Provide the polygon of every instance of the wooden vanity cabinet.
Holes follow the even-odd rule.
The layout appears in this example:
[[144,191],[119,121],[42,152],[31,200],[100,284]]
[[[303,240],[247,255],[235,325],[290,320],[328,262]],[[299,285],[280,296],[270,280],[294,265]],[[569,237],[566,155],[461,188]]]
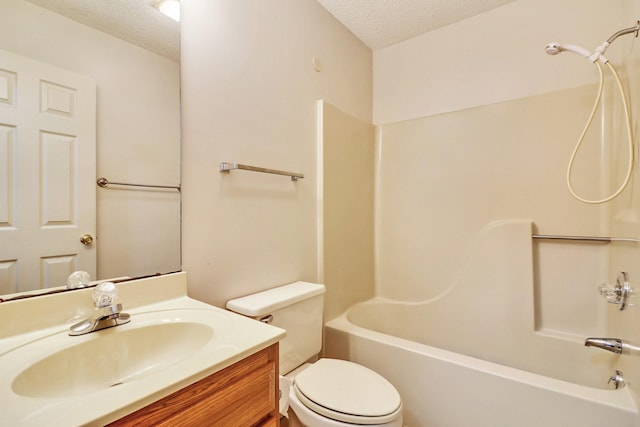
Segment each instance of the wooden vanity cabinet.
[[278,342],[268,347],[228,367],[114,422],[109,426],[204,426],[245,427],[249,426],[279,427],[278,348]]

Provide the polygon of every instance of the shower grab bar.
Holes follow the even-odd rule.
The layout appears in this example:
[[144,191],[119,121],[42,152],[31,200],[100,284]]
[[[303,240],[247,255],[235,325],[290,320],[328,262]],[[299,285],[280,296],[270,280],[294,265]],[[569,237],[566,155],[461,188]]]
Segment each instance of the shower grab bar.
[[247,165],[236,163],[219,162],[219,172],[223,173],[227,173],[231,171],[237,169],[250,171],[264,173],[274,174],[288,176],[290,177],[292,181],[296,181],[300,178],[304,178],[304,175],[302,173],[290,172]]
[[601,242],[605,243],[616,242],[627,242],[640,243],[640,239],[636,238],[612,237],[581,236],[574,236],[552,235],[539,235],[535,234],[531,236],[534,239],[555,240],[576,241],[580,241]]
[[137,187],[153,188],[170,189],[175,189],[181,192],[181,186],[165,186],[161,185],[139,184],[130,183],[110,182],[106,177],[102,177],[97,180],[97,185],[102,188],[106,188],[110,185],[130,186]]

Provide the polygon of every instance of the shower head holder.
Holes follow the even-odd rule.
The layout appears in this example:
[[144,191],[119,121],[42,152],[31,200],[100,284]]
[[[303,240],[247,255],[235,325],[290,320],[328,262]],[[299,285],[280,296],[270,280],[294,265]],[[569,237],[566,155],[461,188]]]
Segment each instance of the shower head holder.
[[619,37],[623,35],[634,33],[637,38],[640,31],[640,21],[637,21],[635,26],[623,29],[614,34],[592,52],[589,51],[585,48],[575,45],[555,43],[549,43],[545,48],[546,53],[550,55],[556,55],[565,51],[573,52],[585,57],[592,62],[600,61],[601,63],[605,64],[609,61],[604,55],[604,53],[611,44]]

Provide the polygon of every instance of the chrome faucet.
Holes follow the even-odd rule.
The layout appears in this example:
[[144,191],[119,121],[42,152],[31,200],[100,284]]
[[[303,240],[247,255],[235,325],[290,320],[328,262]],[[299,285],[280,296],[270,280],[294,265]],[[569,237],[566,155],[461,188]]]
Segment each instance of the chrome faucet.
[[623,352],[624,345],[621,339],[615,338],[587,338],[585,341],[585,346],[589,347],[593,346],[602,349],[618,354],[622,354]]
[[118,292],[116,286],[111,282],[103,282],[96,286],[92,296],[94,303],[96,313],[93,317],[87,318],[71,326],[68,335],[75,336],[87,334],[96,331],[128,323],[131,316],[127,313],[122,313],[122,305],[116,302]]

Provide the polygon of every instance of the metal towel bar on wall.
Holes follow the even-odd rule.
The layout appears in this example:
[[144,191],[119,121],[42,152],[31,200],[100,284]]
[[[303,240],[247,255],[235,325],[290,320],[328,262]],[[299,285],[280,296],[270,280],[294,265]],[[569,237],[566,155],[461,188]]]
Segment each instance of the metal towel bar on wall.
[[236,163],[219,162],[219,172],[223,173],[227,173],[231,171],[237,169],[250,171],[264,173],[274,174],[288,176],[290,177],[292,181],[296,181],[300,178],[304,178],[304,175],[302,173],[290,172],[266,168],[247,165]]
[[636,238],[614,237],[608,237],[586,236],[574,236],[552,235],[539,235],[535,234],[531,236],[534,239],[557,240],[570,241],[576,241],[599,242],[605,243],[616,242],[627,242],[640,243],[640,239]]
[[165,186],[161,185],[139,184],[129,183],[111,182],[106,178],[102,177],[97,180],[97,185],[103,188],[107,188],[110,185],[128,186],[139,187],[151,188],[168,189],[175,189],[181,191],[181,186]]

